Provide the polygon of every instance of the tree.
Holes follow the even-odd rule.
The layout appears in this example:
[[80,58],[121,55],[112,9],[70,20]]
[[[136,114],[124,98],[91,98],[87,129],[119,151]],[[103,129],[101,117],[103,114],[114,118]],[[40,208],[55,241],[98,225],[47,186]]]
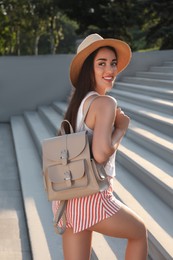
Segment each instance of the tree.
[[77,22],[70,20],[66,15],[62,15],[60,19],[60,23],[62,27],[63,39],[60,40],[57,50],[57,53],[74,53],[76,50],[76,37],[77,39],[76,32],[77,28],[78,30],[78,26]]
[[77,32],[80,36],[81,33],[83,36],[88,29],[88,27],[93,25],[99,28],[101,28],[104,23],[103,12],[103,10],[99,7],[106,2],[110,2],[112,0],[106,0],[108,1],[102,0],[69,0],[63,1],[65,0],[59,0],[59,6],[62,11],[73,20],[77,21],[79,25]]
[[170,0],[153,0],[155,1],[148,0],[144,0],[140,2],[140,4],[144,10],[144,17],[143,15],[144,20],[141,29],[145,32],[146,38],[146,47],[157,47],[161,49],[172,49],[173,47],[173,15],[172,17],[173,9],[173,2]]
[[41,53],[44,53],[43,47],[44,45],[44,40],[47,46],[48,43],[49,44],[49,48],[47,49],[49,53],[54,54],[56,53],[56,50],[60,40],[63,36],[62,33],[62,29],[59,22],[60,18],[60,14],[58,4],[57,6],[57,1],[51,0],[30,0],[30,7],[31,23],[32,33],[35,39],[34,40],[34,52],[36,56],[39,52],[38,47],[39,46],[41,37],[42,37],[42,49]]
[[[64,33],[69,27],[68,34],[66,32],[66,38],[72,36],[71,39],[75,37],[75,30],[77,27],[74,22],[63,18],[64,17],[60,11],[58,4],[58,1],[54,0],[0,0],[0,30],[1,34],[0,41],[0,55],[19,55],[46,54],[50,53],[53,54],[57,53],[59,44],[61,40],[65,43],[64,38]],[[69,24],[66,27],[66,21]],[[63,47],[65,52],[65,45],[64,47]]]
[[140,30],[138,24],[141,19],[141,12],[139,12],[139,8],[142,8],[138,4],[139,0],[106,0],[89,0],[85,1],[77,0],[69,0],[63,1],[61,0],[59,4],[60,8],[72,19],[74,19],[78,22],[79,26],[77,33],[83,37],[91,33],[95,32],[99,33],[104,37],[113,37],[121,39],[127,41],[131,46],[134,50],[138,47],[134,42],[133,32],[135,31],[137,37],[137,33]]
[[100,34],[104,37],[112,37],[124,40],[130,45],[133,51],[136,50],[154,47],[162,49],[168,49],[173,47],[173,2],[170,0],[105,0],[18,0],[0,0],[0,55],[22,55],[66,53],[74,52],[76,38],[83,38],[89,34],[95,32]]
[[5,0],[7,1],[2,1],[0,2],[1,12],[1,33],[4,34],[4,44],[8,43],[5,48],[5,52],[14,53],[20,55],[20,37],[21,29],[23,25],[23,16],[26,9],[24,8],[23,7],[24,1],[22,0],[18,1],[12,0]]

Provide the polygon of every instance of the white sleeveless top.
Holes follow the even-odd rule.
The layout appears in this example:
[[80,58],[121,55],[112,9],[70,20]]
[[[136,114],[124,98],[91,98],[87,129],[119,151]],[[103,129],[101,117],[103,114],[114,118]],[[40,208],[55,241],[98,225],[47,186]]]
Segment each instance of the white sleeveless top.
[[[76,130],[78,131],[87,130],[88,132],[90,142],[92,141],[93,131],[92,129],[88,128],[86,124],[85,123],[81,125],[81,124],[83,117],[83,106],[86,99],[90,96],[95,95],[100,95],[97,92],[93,91],[92,91],[88,93],[82,101],[78,110],[76,125]],[[115,170],[115,162],[116,150],[110,157],[108,161],[105,166],[105,170],[108,176],[112,177],[116,175]]]

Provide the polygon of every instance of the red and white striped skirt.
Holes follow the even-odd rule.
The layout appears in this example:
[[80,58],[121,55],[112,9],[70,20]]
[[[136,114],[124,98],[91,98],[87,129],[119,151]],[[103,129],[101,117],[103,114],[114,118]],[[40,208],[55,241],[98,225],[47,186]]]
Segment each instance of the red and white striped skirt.
[[[103,192],[99,192],[95,194],[79,198],[76,198],[68,200],[66,212],[66,219],[67,221],[66,228],[73,228],[73,232],[76,233],[82,231],[111,216],[115,214],[119,210],[121,206],[121,202],[120,202],[114,197],[113,192],[112,183],[109,188]],[[55,215],[60,203],[60,201],[54,201],[52,202],[52,206],[53,214]],[[62,219],[59,224],[62,225]]]

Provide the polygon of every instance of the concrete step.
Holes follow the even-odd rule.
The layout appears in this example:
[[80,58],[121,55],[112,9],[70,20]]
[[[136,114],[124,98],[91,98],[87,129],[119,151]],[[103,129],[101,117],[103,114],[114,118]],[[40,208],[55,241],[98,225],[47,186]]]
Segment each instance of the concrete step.
[[22,260],[22,259],[31,260],[32,256],[30,246],[28,235],[27,225],[25,216],[21,189],[16,158],[15,153],[13,142],[12,134],[10,124],[5,124],[1,123],[0,126],[0,260],[11,260],[15,259]]
[[162,133],[171,137],[172,137],[172,133],[173,121],[172,116],[146,108],[136,105],[125,102],[121,100],[118,100],[118,104],[130,117],[130,118],[135,120],[156,130],[161,132]]
[[54,136],[53,132],[52,131],[50,127],[45,124],[44,123],[39,115],[40,114],[36,111],[27,111],[23,113],[27,124],[27,126],[30,132],[40,156],[42,155],[42,146],[41,148],[42,140],[43,140],[47,138],[50,138]]
[[54,109],[62,116],[64,116],[65,113],[67,108],[67,103],[65,102],[58,102],[60,101],[56,102],[56,101],[52,103],[54,104],[52,104]]
[[114,181],[114,189],[117,195],[122,201],[143,218],[147,226],[149,234],[149,251],[150,255],[153,260],[173,260],[173,246],[172,248],[173,240],[173,223],[172,219],[173,215],[173,210],[159,199],[154,193],[145,186],[136,178],[132,175],[128,171],[118,164],[117,165],[117,175]]
[[50,125],[49,126],[53,132],[55,136],[56,135],[57,135],[58,130],[61,122],[62,120],[62,116],[54,110],[52,106],[40,106],[38,109],[38,111],[40,115],[45,122],[46,125]]
[[150,68],[150,71],[153,72],[157,72],[164,73],[162,72],[169,73],[173,73],[173,67],[169,66],[165,67],[167,66],[154,66]]
[[173,115],[173,102],[162,99],[151,97],[150,96],[150,92],[144,95],[133,93],[128,92],[130,91],[124,91],[116,89],[112,89],[111,91],[111,95],[112,95],[117,99],[128,102],[134,104],[138,105],[142,105],[144,107],[148,107],[152,109],[152,110],[159,111],[166,114]]
[[135,143],[127,138],[124,138],[119,148],[117,155],[117,161],[122,165],[137,178],[142,182],[143,182],[145,186],[149,187],[149,189],[156,193],[156,195],[160,197],[163,201],[173,208],[173,199],[172,201],[173,193],[173,178],[172,165],[171,165],[149,151]]
[[[61,241],[61,237],[57,236],[54,232],[52,224],[52,217],[51,204],[47,201],[47,197],[44,190],[43,186],[42,173],[41,161],[37,150],[27,126],[25,121],[22,116],[15,116],[11,118],[11,123],[18,165],[23,197],[25,211],[27,222],[30,241],[33,259],[36,260],[44,259],[49,260],[57,260],[57,254],[59,259],[63,260],[63,257]],[[41,129],[39,129],[41,134],[42,136]]]
[[[0,235],[0,259],[4,260],[8,259],[7,255],[10,255],[11,259],[20,259],[18,260],[26,259],[31,260],[32,258],[29,239],[28,237],[28,233],[23,207],[23,203],[21,193],[21,191],[15,191],[12,189],[4,190],[8,186],[3,182],[0,183],[3,185],[4,189],[0,188]],[[18,256],[18,258],[14,257]]]
[[164,66],[168,66],[173,67],[173,61],[167,61],[166,63],[166,60],[163,64]]
[[121,79],[122,82],[132,83],[136,84],[140,84],[148,86],[153,86],[164,89],[164,88],[172,90],[173,88],[173,81],[171,80],[166,79],[166,80],[161,79],[147,78],[143,75],[142,77],[137,76],[135,77],[128,77],[126,76]]
[[127,91],[132,93],[136,93],[144,95],[148,95],[152,97],[156,97],[165,99],[173,101],[173,88],[172,90],[168,88],[168,89],[164,87],[164,89],[158,88],[159,87],[149,86],[139,84],[120,82],[116,82],[115,85],[114,89],[116,90],[117,89],[123,91]]
[[104,260],[108,259],[113,260],[121,260],[125,259],[125,251],[127,243],[126,239],[114,238],[106,236],[104,236],[101,234],[94,232],[93,235],[93,239],[92,243],[95,249],[96,254],[96,258],[94,259],[100,260]]
[[173,155],[173,145],[172,138],[152,128],[138,122],[134,120],[131,120],[128,130],[126,134],[127,138],[138,144],[151,152],[164,160],[170,164],[173,164],[173,159],[172,161]]
[[165,73],[161,72],[163,73],[157,72],[136,72],[136,76],[138,77],[142,77],[152,79],[160,79],[165,80],[163,79],[167,80],[171,80],[169,81],[173,80],[173,73]]

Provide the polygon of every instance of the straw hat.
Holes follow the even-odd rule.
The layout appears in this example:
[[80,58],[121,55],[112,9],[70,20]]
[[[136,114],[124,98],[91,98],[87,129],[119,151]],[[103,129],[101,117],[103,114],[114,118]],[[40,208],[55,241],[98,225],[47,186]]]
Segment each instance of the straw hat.
[[87,57],[94,51],[99,47],[110,46],[114,48],[115,48],[118,58],[118,62],[117,66],[118,72],[119,73],[126,68],[126,67],[129,63],[131,58],[131,50],[128,44],[120,40],[116,39],[105,39],[100,36],[100,35],[96,34],[92,34],[88,36],[87,36],[78,47],[77,52],[71,63],[70,70],[70,78],[72,83],[74,87],[76,87],[77,81],[83,64]]

